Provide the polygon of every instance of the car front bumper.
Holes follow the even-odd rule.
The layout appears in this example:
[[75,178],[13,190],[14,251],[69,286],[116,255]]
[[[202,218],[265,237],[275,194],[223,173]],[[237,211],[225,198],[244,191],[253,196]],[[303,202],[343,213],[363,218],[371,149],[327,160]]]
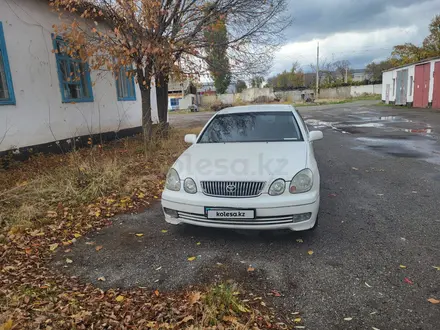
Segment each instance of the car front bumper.
[[[264,194],[254,198],[222,198],[206,196],[202,193],[198,193],[193,195],[182,192],[177,192],[165,190],[162,196],[162,207],[173,212],[164,212],[166,222],[173,224],[179,224],[184,223],[201,226],[219,228],[269,230],[288,229],[294,231],[301,231],[310,229],[315,226],[319,208],[319,191],[313,191],[296,195],[288,194],[277,196],[271,196]],[[255,219],[208,219],[205,213],[206,207],[215,208],[246,209],[250,209],[255,210]],[[303,221],[295,222],[293,216],[305,213],[311,213],[310,219]]]

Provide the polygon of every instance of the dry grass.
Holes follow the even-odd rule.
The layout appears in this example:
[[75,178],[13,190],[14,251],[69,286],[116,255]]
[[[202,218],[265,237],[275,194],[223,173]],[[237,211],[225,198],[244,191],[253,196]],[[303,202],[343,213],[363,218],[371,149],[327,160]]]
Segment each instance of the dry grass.
[[168,138],[154,139],[146,153],[141,137],[128,138],[101,146],[96,146],[62,155],[38,155],[26,162],[18,164],[11,169],[0,171],[0,227],[7,227],[11,226],[24,228],[37,227],[43,223],[48,223],[53,216],[53,210],[66,207],[73,208],[92,203],[98,199],[111,195],[115,197],[129,196],[138,191],[143,191],[147,195],[157,195],[167,170],[172,163],[187,146],[183,140],[184,133],[199,132],[199,129],[173,130],[169,134]]

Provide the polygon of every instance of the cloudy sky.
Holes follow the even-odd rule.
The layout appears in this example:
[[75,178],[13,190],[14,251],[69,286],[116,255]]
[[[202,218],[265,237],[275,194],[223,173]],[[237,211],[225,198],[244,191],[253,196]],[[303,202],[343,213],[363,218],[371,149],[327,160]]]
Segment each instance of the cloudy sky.
[[410,42],[420,45],[427,34],[430,21],[434,15],[440,13],[440,0],[302,0],[288,0],[291,4],[290,10],[295,22],[286,32],[286,43],[275,56],[272,74],[290,69],[292,63],[297,60],[305,71],[309,71],[309,64],[316,61],[316,48],[318,40],[320,45],[320,61],[349,60],[353,68],[362,68],[370,62],[384,59],[389,56],[394,45]]

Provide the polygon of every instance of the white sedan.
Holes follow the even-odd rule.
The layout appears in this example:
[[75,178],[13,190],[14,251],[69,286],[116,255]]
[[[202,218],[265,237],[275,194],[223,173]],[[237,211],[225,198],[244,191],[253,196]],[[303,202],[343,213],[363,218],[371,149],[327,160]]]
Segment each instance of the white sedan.
[[167,222],[173,224],[185,223],[199,226],[240,229],[289,229],[293,231],[309,230],[316,227],[320,198],[320,177],[313,149],[313,141],[324,138],[321,131],[309,131],[298,112],[290,105],[252,105],[247,106],[227,108],[215,114],[204,127],[199,135],[189,134],[185,136],[185,141],[192,144],[178,159],[168,172],[165,187],[162,196],[162,206]]

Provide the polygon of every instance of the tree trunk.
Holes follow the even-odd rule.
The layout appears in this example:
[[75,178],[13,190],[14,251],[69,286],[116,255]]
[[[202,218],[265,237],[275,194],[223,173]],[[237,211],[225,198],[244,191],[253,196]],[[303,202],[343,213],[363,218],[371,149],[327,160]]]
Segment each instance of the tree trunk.
[[156,89],[157,105],[160,128],[161,133],[166,136],[168,131],[168,125],[169,127],[168,120],[168,74],[161,72],[156,75]]
[[151,103],[151,91],[150,86],[151,68],[151,63],[147,63],[144,68],[138,67],[137,70],[137,79],[141,93],[142,117],[142,124],[143,136],[145,152],[147,152],[151,140],[152,134],[152,126]]
[[152,134],[152,127],[151,104],[151,93],[150,95],[151,90],[150,89],[143,86],[141,88],[142,110],[142,123],[143,135],[146,147],[151,140]]

